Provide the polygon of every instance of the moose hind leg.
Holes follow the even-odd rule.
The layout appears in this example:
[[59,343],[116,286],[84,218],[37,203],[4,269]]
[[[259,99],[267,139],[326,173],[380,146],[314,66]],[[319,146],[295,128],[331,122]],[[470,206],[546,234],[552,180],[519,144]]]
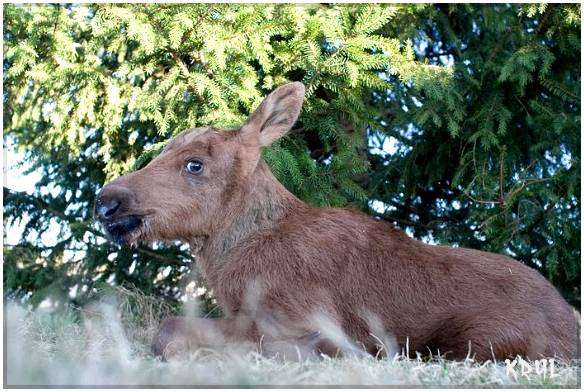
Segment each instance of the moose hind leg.
[[442,321],[427,340],[426,347],[434,355],[439,353],[447,359],[454,359],[461,360],[468,357],[481,361],[497,359],[501,360],[519,355],[524,358],[533,357],[539,352],[545,351],[545,342],[537,340],[531,331],[531,326],[523,319],[514,319],[508,316],[502,317],[484,314],[476,315],[453,316]]

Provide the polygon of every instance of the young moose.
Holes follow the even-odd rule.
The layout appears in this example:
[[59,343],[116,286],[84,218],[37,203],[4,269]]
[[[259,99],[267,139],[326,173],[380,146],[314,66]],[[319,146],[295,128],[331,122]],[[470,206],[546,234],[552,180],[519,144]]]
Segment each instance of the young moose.
[[579,333],[573,311],[554,288],[536,271],[505,256],[475,250],[428,245],[410,238],[387,223],[348,209],[315,208],[303,203],[277,181],[261,157],[261,148],[286,135],[300,114],[305,86],[297,82],[279,87],[268,96],[239,130],[224,131],[209,127],[187,130],[170,141],[159,156],[142,169],[119,178],[104,187],[96,199],[95,214],[115,241],[131,245],[139,241],[178,240],[188,243],[225,315],[224,319],[171,318],[164,322],[153,343],[154,353],[167,357],[181,350],[232,342],[249,342],[270,352],[286,352],[290,344],[314,352],[334,353],[357,347],[374,354],[381,348],[381,341],[401,351],[407,346],[410,352],[441,354],[447,358],[460,359],[470,354],[479,360],[502,359],[519,355],[533,359],[552,356],[568,359],[578,357]]

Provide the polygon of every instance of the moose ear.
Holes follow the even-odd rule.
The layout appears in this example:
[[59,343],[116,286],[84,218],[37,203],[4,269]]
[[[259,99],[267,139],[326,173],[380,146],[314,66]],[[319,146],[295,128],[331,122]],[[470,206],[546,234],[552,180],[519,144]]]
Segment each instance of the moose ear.
[[255,111],[251,115],[246,123],[241,129],[242,135],[258,135],[260,146],[266,146],[285,135],[292,127],[296,121],[300,113],[304,97],[305,88],[303,84],[299,82],[292,82],[279,87],[267,96]]

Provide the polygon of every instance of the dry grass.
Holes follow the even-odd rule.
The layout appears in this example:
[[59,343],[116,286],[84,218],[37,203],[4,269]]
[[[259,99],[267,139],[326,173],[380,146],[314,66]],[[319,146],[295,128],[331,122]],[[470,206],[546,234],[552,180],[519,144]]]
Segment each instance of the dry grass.
[[516,376],[508,374],[504,363],[476,363],[471,360],[458,362],[436,359],[431,361],[411,360],[399,356],[380,360],[369,357],[328,358],[289,362],[264,358],[256,353],[243,351],[236,347],[228,347],[220,351],[200,350],[186,358],[165,363],[157,360],[151,356],[148,345],[160,317],[170,311],[163,303],[134,291],[119,290],[115,300],[103,300],[83,310],[70,310],[56,314],[40,310],[32,312],[14,304],[6,306],[7,348],[6,386],[29,385],[59,385],[63,386],[82,385],[184,385],[197,386],[201,385],[250,386],[283,385],[291,386],[304,385],[463,386],[520,386],[580,387],[580,363],[556,363],[553,374],[522,374],[518,366]]

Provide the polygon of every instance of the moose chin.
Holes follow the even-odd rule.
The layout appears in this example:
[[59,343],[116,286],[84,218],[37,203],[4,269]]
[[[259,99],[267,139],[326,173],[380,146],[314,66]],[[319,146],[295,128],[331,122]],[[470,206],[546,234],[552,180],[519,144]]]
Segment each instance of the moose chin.
[[261,149],[287,134],[298,118],[304,97],[304,85],[294,82],[280,87],[267,96],[243,126],[232,131],[205,127],[186,130],[174,137],[157,157],[142,169],[123,176],[104,186],[96,199],[95,215],[114,241],[123,244],[158,241],[182,241],[188,244],[225,315],[223,319],[171,318],[163,321],[152,345],[153,352],[165,358],[200,347],[215,347],[230,343],[245,343],[261,348],[262,352],[287,355],[292,352],[338,354],[353,350],[378,354],[381,348],[399,350],[407,346],[409,353],[439,353],[448,359],[462,359],[470,355],[479,360],[512,358],[518,355],[524,358],[554,357],[569,359],[579,357],[579,328],[572,309],[550,283],[536,271],[506,256],[469,249],[429,245],[410,238],[391,224],[349,209],[317,208],[302,202],[278,182],[261,156]]

